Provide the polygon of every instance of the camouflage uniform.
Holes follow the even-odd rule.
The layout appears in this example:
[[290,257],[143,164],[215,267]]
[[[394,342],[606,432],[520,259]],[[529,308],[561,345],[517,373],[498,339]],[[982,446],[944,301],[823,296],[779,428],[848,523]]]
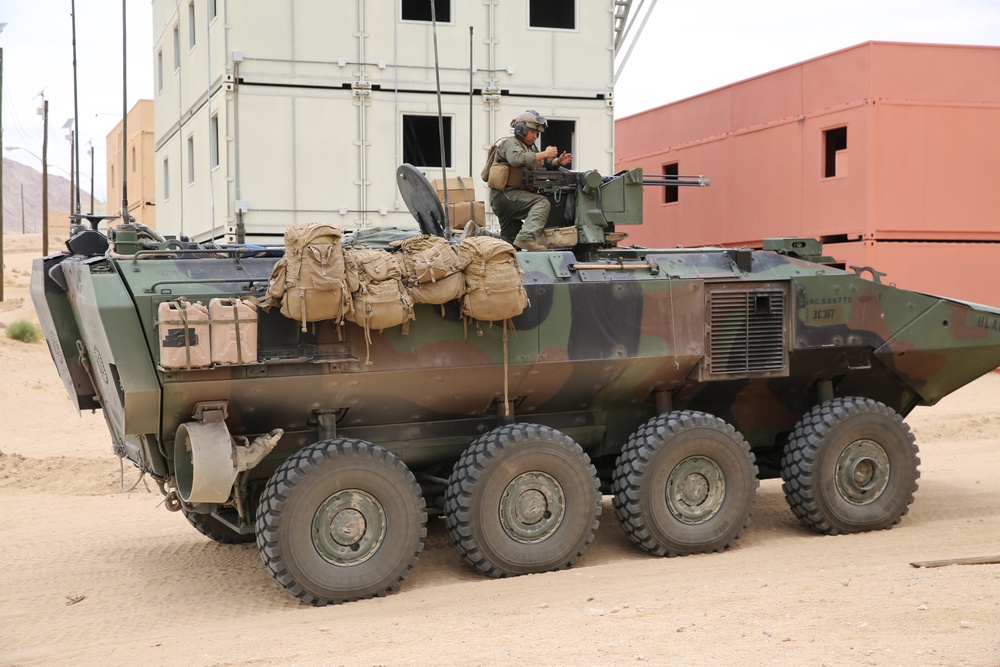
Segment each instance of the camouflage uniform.
[[[493,211],[500,217],[501,238],[512,243],[516,238],[520,240],[537,241],[547,221],[550,209],[550,201],[542,195],[525,190],[521,185],[523,170],[535,170],[536,160],[536,152],[515,137],[508,137],[499,144],[495,158],[497,163],[510,165],[512,177],[508,179],[508,185],[503,191],[494,189],[490,190],[490,204]],[[541,166],[552,169],[558,169],[558,158],[547,158]]]

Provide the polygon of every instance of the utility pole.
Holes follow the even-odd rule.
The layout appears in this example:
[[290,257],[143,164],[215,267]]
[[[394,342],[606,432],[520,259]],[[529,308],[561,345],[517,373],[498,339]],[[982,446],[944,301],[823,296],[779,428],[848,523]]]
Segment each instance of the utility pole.
[[48,135],[48,100],[43,97],[43,105],[42,109],[43,123],[42,171],[42,256],[48,256],[48,178],[47,157]]

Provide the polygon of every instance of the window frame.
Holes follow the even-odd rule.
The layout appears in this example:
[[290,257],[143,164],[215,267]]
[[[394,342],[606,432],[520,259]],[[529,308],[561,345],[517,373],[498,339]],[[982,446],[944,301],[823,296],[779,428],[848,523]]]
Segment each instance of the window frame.
[[[680,187],[676,186],[662,185],[664,191],[662,205],[678,204]],[[664,178],[671,177],[678,178],[680,173],[679,164],[679,160],[661,164],[661,174]]]
[[194,137],[193,133],[187,136],[186,145],[188,155],[187,164],[187,184],[190,186],[195,184],[195,163],[194,156],[195,152]]
[[180,47],[179,22],[173,26],[172,32],[174,52],[174,71],[177,72],[180,68]]
[[[431,18],[421,19],[405,18],[403,15],[404,3],[417,4],[426,2],[426,0],[399,0],[399,20],[404,23],[415,24],[421,24],[425,25],[431,23]],[[443,20],[440,16],[436,16],[436,24],[453,25],[455,20],[455,0],[445,0],[448,5],[449,19]]]
[[170,157],[164,157],[162,163],[163,193],[163,201],[169,201],[170,197],[169,159]]
[[526,26],[528,30],[556,31],[571,32],[578,32],[580,21],[580,0],[566,0],[573,3],[573,27],[568,28],[544,26],[539,26],[531,24],[531,13],[532,5],[537,2],[547,2],[551,0],[526,0],[525,13]]
[[161,47],[157,52],[157,92],[160,93],[163,91],[164,83],[163,47]]
[[848,134],[848,124],[845,123],[822,129],[821,134],[821,180],[826,180],[847,177],[845,163],[845,173],[837,173],[836,157],[838,152],[847,151],[849,147]]
[[[401,111],[400,129],[402,134],[400,143],[403,154],[403,162],[409,162],[418,168],[441,168],[442,164],[418,164],[407,159],[406,149],[407,139],[407,118],[429,118],[437,121],[438,115],[434,113]],[[446,156],[441,156],[445,169],[454,169],[456,157],[455,133],[456,115],[445,113],[443,117],[446,122],[445,133],[446,144],[445,149]]]
[[189,51],[194,50],[197,45],[197,41],[196,28],[197,30],[195,5],[194,0],[189,0],[188,7],[189,33]]
[[221,158],[220,159],[219,122],[219,114],[216,112],[210,116],[209,135],[209,157],[210,169],[214,170],[220,166]]

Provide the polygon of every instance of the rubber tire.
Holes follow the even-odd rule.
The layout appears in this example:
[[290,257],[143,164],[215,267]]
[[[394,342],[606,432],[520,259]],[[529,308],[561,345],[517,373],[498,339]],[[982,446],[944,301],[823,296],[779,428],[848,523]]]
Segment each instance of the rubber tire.
[[[414,476],[395,455],[381,447],[357,439],[338,439],[319,442],[298,451],[281,464],[267,483],[259,502],[256,526],[257,547],[265,566],[275,579],[299,600],[318,606],[380,596],[398,589],[417,561],[424,544],[427,518],[424,499]],[[370,558],[355,565],[341,566],[331,564],[320,555],[312,541],[312,522],[320,506],[334,494],[347,489],[362,490],[377,499],[384,511],[387,529],[384,540]]]
[[[758,470],[748,443],[734,427],[723,420],[706,413],[691,411],[676,411],[651,419],[631,436],[616,463],[613,479],[613,504],[621,526],[629,538],[641,548],[653,555],[671,557],[699,553],[720,552],[732,546],[750,524],[759,489]],[[710,458],[723,473],[726,489],[724,499],[714,515],[700,523],[687,524],[672,514],[665,498],[667,478],[679,464],[692,456]]]
[[[798,422],[791,436],[781,463],[781,473],[786,500],[794,513],[803,524],[821,533],[832,535],[887,529],[901,521],[913,500],[920,474],[918,450],[909,427],[894,410],[873,399],[843,396],[814,407]],[[890,471],[887,486],[873,502],[863,505],[848,502],[836,488],[836,468],[839,457],[852,442],[863,438],[877,442],[887,454]]]
[[216,542],[223,544],[242,544],[254,542],[255,538],[255,533],[239,533],[220,521],[213,514],[203,514],[181,510],[187,520],[198,532]]
[[[559,570],[572,566],[587,550],[598,528],[601,511],[601,496],[596,470],[579,444],[560,431],[542,425],[519,423],[497,428],[474,441],[455,465],[446,489],[444,511],[447,528],[455,545],[466,560],[487,576],[496,578]],[[539,542],[529,543],[517,542],[506,533],[500,519],[499,500],[510,483],[525,472],[541,472],[556,480],[563,491],[565,513],[561,522],[551,535]]]

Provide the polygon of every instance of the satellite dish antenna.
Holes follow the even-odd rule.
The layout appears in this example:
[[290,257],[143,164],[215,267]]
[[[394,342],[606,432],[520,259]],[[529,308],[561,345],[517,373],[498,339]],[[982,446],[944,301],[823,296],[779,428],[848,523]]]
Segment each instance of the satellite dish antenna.
[[425,176],[411,164],[405,163],[397,169],[397,186],[404,201],[410,212],[416,220],[422,233],[447,238],[445,231],[444,212],[440,201],[432,186]]

